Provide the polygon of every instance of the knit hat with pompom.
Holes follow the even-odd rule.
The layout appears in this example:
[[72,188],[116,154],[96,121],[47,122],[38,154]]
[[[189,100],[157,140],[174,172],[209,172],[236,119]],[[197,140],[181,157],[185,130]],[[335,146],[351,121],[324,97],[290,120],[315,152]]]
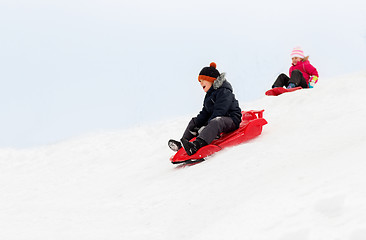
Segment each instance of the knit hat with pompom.
[[302,59],[305,57],[304,51],[300,48],[302,47],[295,47],[292,51],[290,55],[292,57],[290,58],[298,57]]
[[210,82],[214,82],[216,79],[216,78],[220,76],[220,74],[218,70],[216,68],[216,63],[212,62],[209,67],[204,67],[200,72],[198,77],[198,81],[205,80]]

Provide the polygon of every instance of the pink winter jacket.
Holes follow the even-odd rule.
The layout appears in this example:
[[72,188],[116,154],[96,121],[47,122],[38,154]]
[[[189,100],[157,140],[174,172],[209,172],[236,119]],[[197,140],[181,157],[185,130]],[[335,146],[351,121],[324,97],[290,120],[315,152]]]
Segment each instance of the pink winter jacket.
[[291,78],[291,75],[292,71],[296,70],[300,70],[302,72],[303,76],[308,84],[309,82],[310,76],[316,75],[315,76],[319,77],[318,73],[316,68],[312,66],[308,60],[305,61],[304,62],[302,61],[298,62],[296,65],[292,65],[289,70],[289,74]]

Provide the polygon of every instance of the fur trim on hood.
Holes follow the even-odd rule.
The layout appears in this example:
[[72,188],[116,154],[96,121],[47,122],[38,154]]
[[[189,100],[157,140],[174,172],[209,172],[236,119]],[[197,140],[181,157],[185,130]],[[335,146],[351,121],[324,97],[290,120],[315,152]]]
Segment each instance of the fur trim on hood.
[[216,77],[218,78],[214,81],[213,86],[213,87],[215,90],[221,87],[226,80],[226,73],[222,72],[224,73],[221,73],[219,77]]

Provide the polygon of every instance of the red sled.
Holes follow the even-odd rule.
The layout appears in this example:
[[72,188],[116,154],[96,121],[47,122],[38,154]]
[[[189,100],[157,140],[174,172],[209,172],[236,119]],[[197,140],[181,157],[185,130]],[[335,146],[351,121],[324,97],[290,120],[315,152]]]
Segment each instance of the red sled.
[[270,96],[277,96],[287,92],[291,92],[302,89],[302,87],[298,87],[287,89],[282,87],[279,87],[271,89],[267,91],[266,91],[265,95]]
[[[173,156],[169,159],[173,164],[186,163],[194,163],[203,161],[207,157],[227,147],[234,146],[240,144],[253,138],[261,134],[263,125],[267,124],[267,121],[263,118],[263,114],[264,110],[252,110],[248,111],[242,111],[242,121],[239,128],[233,132],[227,133],[222,133],[219,139],[214,140],[212,143],[199,149],[196,153],[190,156],[186,153],[184,149],[182,148]],[[191,140],[192,142],[195,138]]]

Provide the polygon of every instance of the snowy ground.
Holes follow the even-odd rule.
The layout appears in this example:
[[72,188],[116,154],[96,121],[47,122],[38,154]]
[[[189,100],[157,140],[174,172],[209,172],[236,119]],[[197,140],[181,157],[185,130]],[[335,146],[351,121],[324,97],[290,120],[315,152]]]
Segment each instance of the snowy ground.
[[265,109],[264,117],[270,123],[264,127],[262,135],[244,144],[220,152],[203,163],[190,167],[178,168],[168,161],[172,153],[167,146],[168,139],[180,137],[191,115],[121,132],[103,132],[80,137],[56,144],[32,149],[0,149],[0,239],[10,240],[79,239],[186,239],[317,240],[366,240],[366,161],[363,155],[366,144],[365,108],[366,72],[356,74],[330,79],[320,79],[316,88],[285,94],[279,97],[264,97],[252,103],[240,103],[244,110]]

